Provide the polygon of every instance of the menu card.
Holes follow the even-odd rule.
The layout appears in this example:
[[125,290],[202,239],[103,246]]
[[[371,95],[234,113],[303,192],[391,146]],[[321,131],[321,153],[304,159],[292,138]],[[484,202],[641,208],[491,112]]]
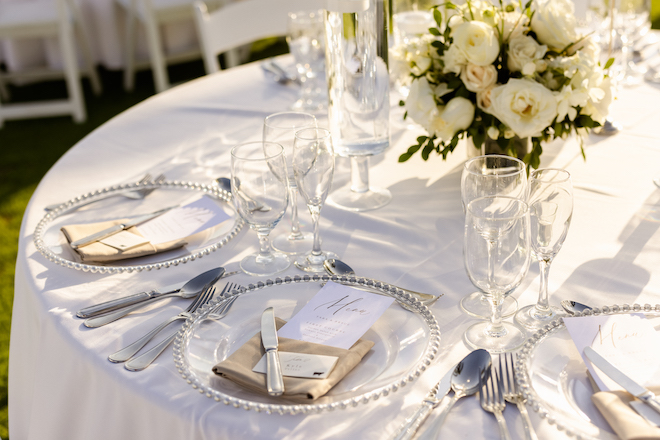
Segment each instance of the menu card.
[[590,346],[620,370],[632,379],[646,387],[660,384],[660,356],[657,350],[660,345],[660,335],[649,321],[641,314],[575,317],[563,317],[567,329],[594,380],[601,391],[623,390],[620,386],[593,366],[583,353],[585,347]]
[[136,227],[142,236],[154,245],[182,239],[188,237],[204,230],[218,225],[230,217],[221,207],[217,205],[213,199],[205,195],[190,203],[170,210],[155,218]]
[[278,331],[278,336],[348,349],[371,327],[392,303],[394,298],[376,294],[332,282],[328,282],[309,302]]

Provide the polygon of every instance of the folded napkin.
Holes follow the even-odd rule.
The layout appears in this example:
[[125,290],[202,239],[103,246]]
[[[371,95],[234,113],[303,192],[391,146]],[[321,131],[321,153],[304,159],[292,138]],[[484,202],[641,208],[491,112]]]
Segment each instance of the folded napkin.
[[[125,250],[121,250],[97,241],[84,246],[79,247],[75,250],[79,255],[83,262],[108,262],[138,257],[154,254],[182,247],[188,244],[183,240],[176,240],[155,245],[147,243]],[[70,243],[100,231],[127,221],[127,219],[119,219],[110,221],[88,224],[63,226],[61,229],[69,243]],[[127,231],[142,237],[136,227],[130,227]]]
[[[335,356],[339,358],[334,368],[326,379],[313,379],[290,377],[284,377],[284,395],[289,399],[303,402],[316,399],[324,395],[355,367],[373,346],[373,342],[360,339],[349,350],[314,343],[285,338],[279,338],[278,351],[286,352]],[[252,369],[263,356],[265,351],[262,346],[260,333],[258,333],[226,359],[213,367],[213,372],[252,391],[262,394],[267,394],[265,374],[253,372]],[[276,317],[276,324],[277,330],[287,322]]]
[[[628,404],[635,399],[632,395],[624,391],[603,391],[592,394],[592,401],[615,432],[622,440],[643,440],[660,439],[660,428],[654,426],[649,423]],[[660,393],[660,387],[650,387],[649,389],[657,394]]]

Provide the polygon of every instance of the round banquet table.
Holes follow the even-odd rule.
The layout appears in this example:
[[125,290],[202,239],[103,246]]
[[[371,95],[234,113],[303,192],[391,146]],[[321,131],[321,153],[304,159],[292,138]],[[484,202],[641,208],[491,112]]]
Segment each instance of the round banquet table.
[[[392,436],[441,376],[470,351],[461,340],[464,330],[475,321],[459,310],[459,299],[474,290],[465,272],[462,258],[464,217],[460,200],[460,173],[467,154],[462,145],[445,162],[434,156],[426,163],[417,156],[402,165],[396,161],[421,132],[392,122],[390,150],[370,162],[372,184],[388,188],[394,196],[390,204],[378,210],[354,214],[327,204],[322,213],[321,228],[324,249],[333,250],[360,275],[443,296],[431,308],[441,326],[440,356],[417,381],[381,399],[344,410],[308,415],[270,415],[224,405],[195,391],[176,371],[170,346],[148,369],[136,374],[106,360],[108,356],[150,329],[153,325],[181,310],[185,303],[178,299],[97,329],[86,329],[74,313],[82,307],[146,289],[183,281],[219,265],[235,270],[241,258],[257,249],[256,234],[246,228],[228,245],[203,258],[164,270],[106,275],[73,270],[48,261],[36,250],[32,236],[45,206],[121,182],[137,181],[145,172],[166,174],[169,179],[209,183],[216,177],[230,175],[230,146],[259,138],[264,116],[287,109],[298,96],[295,87],[278,85],[264,77],[258,64],[253,63],[196,80],[150,98],[107,122],[68,151],[42,179],[27,208],[22,224],[16,270],[9,373],[9,426],[11,439],[110,439],[157,438],[161,440],[238,438],[245,439],[384,439]],[[614,137],[589,136],[585,145],[587,160],[583,160],[575,138],[546,146],[541,165],[569,169],[575,188],[574,214],[568,237],[553,265],[550,278],[550,303],[571,299],[594,305],[660,303],[660,193],[651,180],[660,174],[660,88],[646,84],[622,91],[611,112],[624,129]],[[489,439],[499,438],[495,418],[481,410],[475,397],[460,400],[446,420],[439,438],[454,439],[461,435]],[[527,277],[514,294],[522,306],[536,301],[539,284],[538,266],[533,262]],[[566,436],[531,411],[533,422],[541,439],[560,439]],[[516,440],[524,437],[518,411],[511,407],[504,414]],[[349,161],[338,158],[333,189],[349,182]],[[302,202],[299,207],[305,230],[311,231],[310,219]],[[229,279],[240,284],[255,281],[242,273]],[[289,223],[282,220],[272,235],[285,232]],[[284,275],[302,274],[292,266]]]

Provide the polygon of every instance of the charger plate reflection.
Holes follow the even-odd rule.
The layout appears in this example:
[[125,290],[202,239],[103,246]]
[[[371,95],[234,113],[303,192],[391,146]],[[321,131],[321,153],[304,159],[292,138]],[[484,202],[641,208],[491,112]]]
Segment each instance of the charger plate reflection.
[[[518,361],[515,367],[516,379],[519,383],[528,405],[543,418],[571,437],[583,439],[614,440],[619,439],[591,401],[593,390],[587,376],[586,367],[562,320],[558,319],[547,325],[528,340],[521,350]],[[606,306],[581,313],[575,316],[627,314],[632,313],[644,313],[651,321],[656,330],[660,330],[660,305],[636,305],[624,305]]]
[[[420,302],[396,287],[363,278],[320,275],[304,275],[259,282],[231,292],[230,296],[239,295],[227,316],[220,320],[207,319],[210,312],[224,299],[218,298],[197,312],[186,323],[177,337],[174,350],[175,364],[184,379],[206,396],[224,404],[251,410],[282,414],[303,414],[351,407],[383,397],[416,380],[426,369],[438,354],[440,335],[437,322],[431,311]],[[394,302],[362,338],[375,342],[373,347],[356,367],[323,397],[302,404],[298,401],[287,401],[286,397],[273,397],[258,394],[242,388],[212,372],[212,367],[225,359],[260,330],[260,317],[265,307],[274,307],[276,316],[288,321],[321,289],[321,283],[329,280],[357,287],[371,286],[370,289],[394,297],[410,306],[413,312],[407,311]]]

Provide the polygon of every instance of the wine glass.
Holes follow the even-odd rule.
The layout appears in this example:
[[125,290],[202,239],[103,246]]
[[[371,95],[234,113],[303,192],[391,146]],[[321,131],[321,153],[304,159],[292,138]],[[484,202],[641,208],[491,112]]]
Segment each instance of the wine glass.
[[308,272],[325,272],[323,264],[327,258],[338,258],[335,254],[322,251],[319,230],[320,212],[327,197],[332,183],[334,171],[334,153],[330,131],[320,128],[308,128],[296,132],[294,144],[293,163],[294,173],[298,188],[306,202],[314,224],[314,243],[311,251],[295,262],[296,267]]
[[559,169],[541,169],[532,173],[530,177],[529,205],[530,209],[530,237],[533,254],[539,262],[540,272],[540,285],[538,301],[535,305],[530,305],[522,308],[515,314],[515,321],[529,329],[538,329],[554,319],[561,310],[548,304],[548,276],[551,263],[561,248],[566,237],[572,216],[573,206],[573,195],[570,175],[567,171]]
[[472,200],[467,207],[464,242],[464,253],[465,265],[470,281],[486,295],[491,307],[490,320],[477,322],[467,329],[464,335],[466,343],[473,348],[482,348],[495,353],[512,350],[523,344],[526,339],[524,330],[513,324],[502,322],[502,306],[504,298],[520,285],[528,270],[530,261],[529,217],[528,204],[517,198],[502,196],[489,196]]
[[[525,163],[518,159],[504,155],[485,155],[475,157],[465,162],[461,179],[461,194],[464,211],[472,200],[486,196],[509,196],[525,201],[527,196],[527,176]],[[487,298],[482,292],[478,291],[464,297],[460,303],[462,310],[473,317],[486,318],[491,315],[491,307]],[[511,316],[517,311],[517,300],[509,295],[504,301],[503,308],[503,318]]]
[[317,127],[316,117],[308,113],[287,111],[269,115],[265,118],[263,128],[263,141],[276,142],[284,147],[284,154],[288,172],[288,184],[290,192],[291,218],[291,228],[289,233],[277,235],[273,241],[273,247],[278,251],[290,254],[296,254],[306,252],[312,247],[313,237],[311,233],[301,233],[298,215],[297,196],[297,188],[292,165],[294,139],[296,131],[305,128]]
[[245,257],[240,264],[241,269],[249,275],[264,276],[276,274],[288,268],[290,264],[289,258],[284,254],[277,252],[272,252],[269,236],[270,231],[276,226],[286,212],[288,200],[287,171],[283,147],[277,143],[260,141],[242,144],[234,147],[231,152],[231,180],[232,198],[238,213],[251,228],[256,231],[259,238],[260,248],[258,253]]

